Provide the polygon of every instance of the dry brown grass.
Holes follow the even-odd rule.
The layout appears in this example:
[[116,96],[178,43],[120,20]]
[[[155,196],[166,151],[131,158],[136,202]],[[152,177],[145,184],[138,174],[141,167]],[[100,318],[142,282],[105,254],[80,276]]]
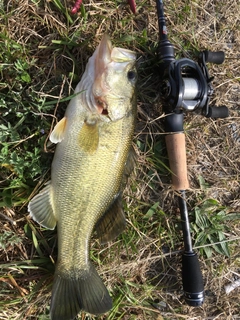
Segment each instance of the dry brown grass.
[[[137,51],[139,55],[139,76],[138,99],[139,114],[135,141],[141,144],[141,150],[135,146],[139,156],[136,170],[125,193],[128,222],[126,233],[117,241],[101,248],[96,241],[94,254],[99,271],[115,299],[116,310],[109,315],[93,318],[100,319],[148,320],[153,319],[225,320],[240,319],[239,287],[227,295],[224,286],[240,278],[240,258],[239,253],[240,221],[227,222],[230,231],[226,234],[227,240],[238,239],[230,243],[231,255],[230,259],[214,253],[211,259],[200,258],[205,283],[206,297],[204,305],[199,308],[188,307],[182,299],[180,253],[182,246],[177,205],[171,187],[169,174],[157,161],[167,164],[162,122],[162,110],[159,100],[156,50],[158,31],[155,2],[148,0],[138,3],[138,14],[134,17],[124,2],[85,0],[84,5],[88,16],[84,18],[79,15],[69,22],[63,11],[57,9],[53,1],[9,0],[0,5],[1,10],[0,23],[4,33],[24,47],[26,60],[36,59],[29,72],[32,78],[31,89],[47,101],[68,95],[83,72],[87,61],[103,34],[107,31],[115,43]],[[191,114],[187,115],[185,122],[189,177],[191,188],[188,192],[189,210],[211,197],[228,207],[228,212],[240,212],[239,192],[240,156],[240,75],[240,5],[238,0],[218,1],[213,0],[177,1],[164,0],[170,41],[174,43],[178,56],[189,57],[198,49],[225,50],[226,58],[223,65],[210,65],[210,74],[215,76],[214,83],[215,92],[213,104],[229,106],[230,118],[218,120],[207,119]],[[0,319],[48,319],[42,315],[48,312],[52,274],[44,266],[20,268],[13,264],[8,268],[2,268],[0,276]],[[15,261],[21,262],[36,258],[38,253],[32,241],[27,238],[23,228],[26,223],[34,227],[26,218],[26,206],[1,209],[0,228],[17,236],[20,240],[9,245],[0,251],[0,258],[2,266]],[[46,236],[35,224],[40,239],[52,239],[44,249],[45,257],[55,257],[55,233]],[[39,115],[39,121],[50,126],[55,107],[47,113]],[[2,187],[14,176],[14,171],[0,172]],[[158,211],[149,219],[145,218],[146,211],[158,201]],[[11,77],[3,71],[1,82],[12,82]],[[61,117],[66,104],[62,103],[56,112],[56,116]],[[204,190],[199,183],[200,175],[208,185]],[[64,7],[70,8],[72,4],[62,2]],[[91,319],[83,314],[80,319]],[[39,283],[39,288],[33,287]]]

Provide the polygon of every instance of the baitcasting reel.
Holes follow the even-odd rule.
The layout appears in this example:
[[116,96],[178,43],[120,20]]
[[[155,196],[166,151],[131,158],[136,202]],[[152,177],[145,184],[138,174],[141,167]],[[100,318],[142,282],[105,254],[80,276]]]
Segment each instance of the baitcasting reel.
[[227,106],[222,106],[218,107],[209,105],[210,98],[214,91],[211,82],[214,77],[210,77],[206,63],[209,62],[217,64],[223,63],[224,59],[224,52],[220,51],[216,52],[206,51],[201,52],[197,62],[186,58],[175,60],[174,48],[168,39],[163,9],[163,4],[162,0],[157,0],[158,19],[160,36],[159,47],[159,58],[161,62],[161,96],[166,114],[171,113],[179,113],[193,111],[202,114],[203,116],[215,118],[223,118],[228,117],[229,112]]
[[209,117],[224,118],[228,116],[228,109],[226,106],[216,107],[209,107],[209,100],[213,93],[213,88],[211,82],[214,78],[210,78],[206,64],[206,62],[210,62],[220,64],[224,61],[224,52],[221,51],[217,52],[205,51],[200,53],[199,58],[197,63],[192,60],[185,58],[177,60],[173,60],[166,69],[161,86],[162,99],[163,99],[167,113],[174,112],[176,113],[192,111],[201,112],[202,115]]

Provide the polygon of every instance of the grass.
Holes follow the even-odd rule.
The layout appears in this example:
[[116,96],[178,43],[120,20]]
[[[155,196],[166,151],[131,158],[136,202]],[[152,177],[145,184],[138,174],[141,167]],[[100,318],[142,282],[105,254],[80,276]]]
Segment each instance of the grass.
[[240,278],[239,242],[240,236],[239,166],[240,90],[239,76],[240,10],[238,0],[220,1],[164,1],[169,37],[175,46],[177,57],[194,57],[200,49],[225,50],[226,58],[223,65],[209,65],[210,73],[214,78],[215,93],[212,102],[217,105],[228,105],[231,117],[221,120],[210,120],[189,113],[185,119],[189,181],[192,186],[187,195],[194,242],[200,256],[206,292],[205,304],[200,308],[191,308],[184,303],[181,285],[181,259],[182,241],[180,221],[176,199],[172,191],[162,124],[162,109],[159,103],[157,57],[158,34],[155,1],[149,0],[138,3],[138,14],[133,16],[125,1],[85,1],[78,16],[70,16],[69,11],[73,3],[58,0],[48,1],[1,1],[0,11],[0,200],[0,318],[4,320],[22,319],[48,319],[54,265],[57,257],[56,242],[56,231],[45,230],[29,219],[26,208],[29,198],[49,179],[53,148],[47,145],[48,136],[57,118],[61,118],[71,95],[84,70],[87,61],[93,52],[103,33],[108,32],[115,45],[135,50],[138,54],[139,81],[138,86],[138,118],[134,143],[138,154],[138,163],[124,193],[124,204],[127,217],[127,229],[116,241],[102,246],[93,238],[91,255],[113,298],[114,307],[109,314],[97,317],[81,313],[79,319],[137,320],[164,319],[239,319],[239,287],[229,294],[225,293],[224,286]]

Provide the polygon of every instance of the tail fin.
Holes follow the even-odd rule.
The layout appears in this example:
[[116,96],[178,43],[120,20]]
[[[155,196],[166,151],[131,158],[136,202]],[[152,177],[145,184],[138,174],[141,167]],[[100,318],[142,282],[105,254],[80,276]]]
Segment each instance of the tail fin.
[[112,301],[106,288],[94,267],[91,263],[89,270],[83,270],[76,276],[67,276],[65,277],[56,273],[55,275],[52,292],[51,308],[50,309],[51,320],[71,320],[76,317],[80,310],[82,310],[95,315],[107,312],[112,308]]

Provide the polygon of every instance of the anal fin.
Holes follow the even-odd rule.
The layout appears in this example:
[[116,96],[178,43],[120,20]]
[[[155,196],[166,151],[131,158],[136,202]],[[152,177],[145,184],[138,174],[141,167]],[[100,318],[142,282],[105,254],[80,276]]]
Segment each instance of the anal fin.
[[46,187],[29,202],[28,209],[32,218],[41,225],[46,228],[50,229],[54,229],[56,225],[57,220],[54,214],[52,204],[51,183],[48,183]]
[[122,205],[122,201],[121,194],[119,194],[115,200],[110,206],[103,216],[99,219],[97,223],[95,228],[97,232],[97,236],[100,240],[102,244],[103,244],[110,241],[115,239],[118,235],[122,233],[126,226],[125,214],[124,213]]
[[128,154],[127,160],[125,164],[123,176],[122,183],[122,187],[126,187],[125,186],[127,183],[127,181],[132,172],[137,161],[137,156],[135,151],[132,145],[131,147]]
[[[119,235],[123,232],[126,226],[126,221],[125,216],[122,205],[122,196],[120,192],[107,210],[104,214],[98,221],[95,227],[96,233],[97,231],[97,236],[100,240],[102,244],[113,240]],[[136,159],[137,157],[134,149],[131,147],[126,161],[122,178],[121,187],[122,189],[126,186],[128,178],[132,172],[136,163]]]

